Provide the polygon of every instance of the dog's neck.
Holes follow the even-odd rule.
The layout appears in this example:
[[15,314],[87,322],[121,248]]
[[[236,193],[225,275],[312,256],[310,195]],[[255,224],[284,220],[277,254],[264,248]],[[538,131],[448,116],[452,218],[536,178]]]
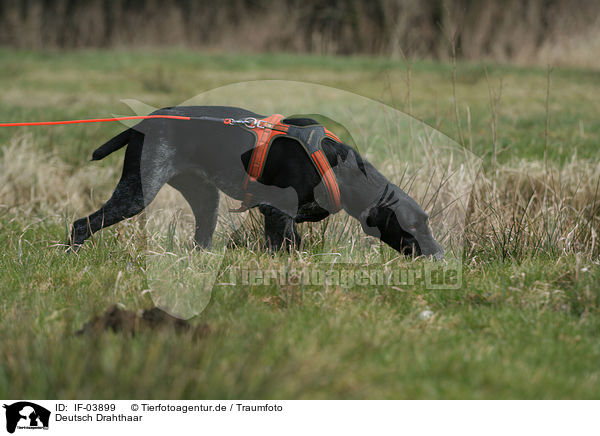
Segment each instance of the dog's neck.
[[384,176],[372,165],[364,159],[354,150],[344,144],[335,144],[344,150],[338,150],[338,163],[333,167],[340,189],[342,206],[347,213],[355,218],[359,218],[364,211],[376,205],[386,189],[386,187],[392,183]]

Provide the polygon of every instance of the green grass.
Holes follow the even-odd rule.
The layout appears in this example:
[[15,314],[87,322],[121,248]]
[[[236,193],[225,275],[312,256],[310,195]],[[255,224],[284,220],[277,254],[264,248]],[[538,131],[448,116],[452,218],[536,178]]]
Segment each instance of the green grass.
[[[0,193],[0,398],[599,398],[600,388],[600,270],[597,246],[571,244],[567,229],[542,220],[525,214],[519,231],[507,234],[501,225],[512,205],[509,195],[496,202],[491,216],[500,220],[495,233],[478,231],[477,238],[469,238],[463,262],[463,284],[459,290],[431,291],[423,287],[358,286],[322,288],[302,285],[216,286],[208,306],[192,323],[208,323],[212,332],[202,340],[169,331],[142,332],[134,338],[111,332],[86,338],[73,335],[88,319],[116,303],[133,310],[151,307],[144,253],[145,244],[137,218],[101,232],[76,255],[67,255],[61,246],[71,219],[96,210],[117,182],[122,152],[93,165],[86,162],[95,148],[123,128],[116,124],[0,129],[0,171],[15,165],[30,178],[23,180],[11,173]],[[427,61],[412,62],[409,89],[405,62],[385,59],[267,55],[205,54],[186,51],[36,53],[0,50],[0,121],[72,119],[131,113],[119,100],[130,97],[157,107],[176,104],[218,86],[255,79],[283,79],[307,81],[336,87],[389,103],[416,116],[454,139],[458,138],[452,94],[452,65]],[[550,93],[549,166],[564,175],[591,174],[598,164],[600,75],[586,70],[553,70]],[[546,70],[486,65],[491,86],[504,82],[498,117],[498,162],[502,172],[532,175],[525,163],[541,162],[545,150]],[[485,176],[493,180],[490,103],[484,64],[458,63],[456,87],[459,112],[466,145],[483,157]],[[220,269],[225,283],[228,265],[258,264],[275,269],[307,264],[318,268],[320,253],[346,249],[319,235],[322,226],[306,227],[307,253],[271,256],[251,244],[228,252]],[[598,230],[597,209],[586,209],[587,198],[560,192],[557,197]],[[410,262],[375,244],[351,252],[356,262],[381,256],[401,266]],[[29,146],[20,153],[33,161],[33,171],[6,147],[18,137]],[[55,193],[38,192],[40,180],[53,180]],[[513,179],[498,177],[508,193],[519,189]],[[527,237],[548,239],[536,250]],[[419,314],[429,308],[435,316],[421,320]],[[579,183],[560,178],[559,187]],[[19,197],[11,197],[6,189],[18,189]],[[498,237],[508,237],[504,253]],[[565,249],[551,249],[564,240]]]

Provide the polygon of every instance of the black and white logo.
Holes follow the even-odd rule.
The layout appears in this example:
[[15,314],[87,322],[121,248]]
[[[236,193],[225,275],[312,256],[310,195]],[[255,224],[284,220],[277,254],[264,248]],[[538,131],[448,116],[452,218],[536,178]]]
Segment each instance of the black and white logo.
[[45,408],[34,403],[25,401],[21,401],[8,405],[2,405],[6,410],[6,430],[10,433],[14,433],[16,429],[48,429],[51,412]]

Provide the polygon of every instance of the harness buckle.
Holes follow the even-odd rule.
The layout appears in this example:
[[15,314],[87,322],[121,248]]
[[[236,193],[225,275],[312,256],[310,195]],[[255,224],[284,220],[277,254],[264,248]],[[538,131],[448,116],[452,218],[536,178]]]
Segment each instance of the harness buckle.
[[257,128],[272,128],[273,126],[273,124],[267,122],[263,119],[259,120],[258,120],[255,126]]

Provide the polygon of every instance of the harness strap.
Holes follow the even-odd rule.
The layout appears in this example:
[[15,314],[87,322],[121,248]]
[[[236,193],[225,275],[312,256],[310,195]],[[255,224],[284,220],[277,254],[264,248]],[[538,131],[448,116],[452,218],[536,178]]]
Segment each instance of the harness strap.
[[[247,189],[250,181],[257,181],[261,174],[265,165],[268,152],[273,137],[287,133],[287,127],[278,123],[285,117],[279,114],[275,114],[264,119],[265,123],[265,128],[260,131],[257,135],[257,142],[251,158],[248,170],[248,175],[243,189]],[[277,126],[286,127],[283,129],[273,129]]]
[[332,169],[322,150],[318,150],[311,154],[311,157],[327,188],[330,203],[336,212],[341,209],[341,198],[338,184]]
[[[321,136],[316,143],[304,144],[304,134],[298,134],[298,127],[281,123],[285,116],[279,114],[275,114],[265,118],[251,123],[241,124],[245,127],[254,131],[257,137],[256,145],[252,153],[248,169],[248,174],[244,183],[245,197],[239,208],[229,211],[234,212],[244,212],[251,207],[252,194],[248,189],[252,182],[257,182],[263,172],[270,147],[274,138],[283,135],[296,139],[306,151],[325,185],[333,214],[341,209],[341,197],[339,187],[333,171],[321,148],[321,141],[325,136],[338,142],[342,142],[336,135],[321,126],[315,127],[322,130]],[[224,124],[234,124],[234,120],[227,119]],[[303,133],[305,128],[300,128]]]
[[[243,201],[238,209],[230,209],[230,212],[243,212],[249,210],[252,197],[252,193],[248,191],[250,183],[258,181],[265,165],[271,141],[276,135],[284,135],[287,130],[287,126],[277,123],[285,117],[279,114],[274,114],[255,123],[249,124],[245,124],[246,127],[252,129],[256,133],[257,137],[256,144],[251,157],[245,182],[243,187],[246,192],[245,197]],[[227,119],[224,124],[232,124],[233,120]],[[258,133],[254,130],[258,129]]]

